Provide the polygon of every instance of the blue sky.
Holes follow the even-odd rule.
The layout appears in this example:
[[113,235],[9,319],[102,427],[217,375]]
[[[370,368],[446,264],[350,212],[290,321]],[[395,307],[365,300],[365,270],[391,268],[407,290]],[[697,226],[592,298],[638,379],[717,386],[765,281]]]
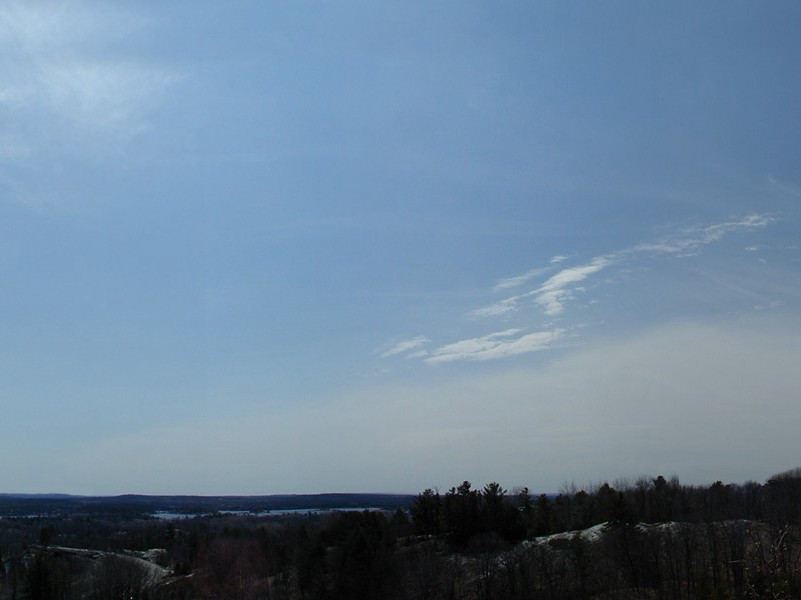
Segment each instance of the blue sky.
[[677,2],[658,6],[632,2],[297,2],[5,2],[0,9],[0,411],[0,491],[96,493],[265,493],[343,491],[414,492],[469,480],[551,491],[563,484],[662,473],[690,482],[759,479],[798,464],[797,433],[801,424],[801,124],[800,7],[794,2]]

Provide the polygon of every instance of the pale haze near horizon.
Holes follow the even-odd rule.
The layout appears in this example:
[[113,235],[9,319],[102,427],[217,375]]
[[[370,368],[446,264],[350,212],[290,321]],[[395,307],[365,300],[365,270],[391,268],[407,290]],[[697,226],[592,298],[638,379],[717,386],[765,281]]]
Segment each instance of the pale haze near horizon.
[[644,475],[677,475],[685,483],[758,480],[801,463],[796,434],[801,428],[801,132],[800,7],[794,3],[721,2],[648,5],[633,2],[258,3],[8,2],[0,6],[0,244],[2,372],[0,378],[0,492],[251,494],[355,491],[411,493],[471,481],[544,491]]

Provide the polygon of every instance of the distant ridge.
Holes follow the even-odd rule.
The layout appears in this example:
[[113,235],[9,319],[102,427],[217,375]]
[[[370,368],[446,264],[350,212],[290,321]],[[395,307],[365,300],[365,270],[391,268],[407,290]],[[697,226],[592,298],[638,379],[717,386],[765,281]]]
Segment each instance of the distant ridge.
[[83,498],[83,496],[59,493],[36,493],[32,494],[20,493],[0,493],[0,498],[36,499],[68,499]]
[[52,515],[111,513],[141,514],[146,515],[161,512],[190,513],[205,514],[223,511],[262,512],[285,510],[311,510],[354,509],[368,508],[390,510],[410,507],[416,495],[404,494],[355,493],[288,494],[246,496],[152,495],[128,494],[116,496],[77,496],[66,494],[17,494],[5,493],[0,495],[0,517],[47,514]]

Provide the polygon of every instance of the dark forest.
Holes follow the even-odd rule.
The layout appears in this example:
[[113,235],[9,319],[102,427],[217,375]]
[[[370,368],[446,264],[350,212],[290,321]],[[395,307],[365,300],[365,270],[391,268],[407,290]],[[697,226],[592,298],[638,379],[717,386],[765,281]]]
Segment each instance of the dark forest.
[[[145,497],[93,503],[62,499],[4,498],[5,516],[0,519],[0,599],[102,599],[155,600],[205,598],[234,599],[420,599],[656,599],[801,598],[801,469],[775,475],[765,483],[682,485],[677,478],[651,477],[582,489],[567,485],[559,494],[531,494],[527,488],[508,491],[494,481],[478,488],[466,481],[444,492],[427,489],[416,496],[372,497],[371,509],[294,514],[217,511],[179,519],[155,518],[149,511],[153,502]],[[195,499],[192,507],[210,509],[215,499]],[[34,507],[37,513],[22,515],[24,506]]]

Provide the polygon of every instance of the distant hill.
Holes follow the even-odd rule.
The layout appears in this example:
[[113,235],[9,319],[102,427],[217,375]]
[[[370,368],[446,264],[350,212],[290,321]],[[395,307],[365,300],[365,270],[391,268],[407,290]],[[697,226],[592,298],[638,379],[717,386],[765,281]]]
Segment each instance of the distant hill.
[[79,498],[82,496],[78,496],[67,494],[54,493],[48,494],[20,494],[0,493],[0,499],[6,498],[17,499],[66,499]]
[[76,496],[64,494],[0,494],[0,516],[12,517],[44,515],[95,514],[105,513],[126,514],[150,514],[158,512],[193,513],[212,513],[220,511],[240,511],[257,512],[306,509],[317,510],[375,508],[390,510],[410,507],[415,495],[350,493],[315,494],[248,496],[194,496],[182,495],[172,496],[160,495],[156,496],[132,494],[106,497]]

